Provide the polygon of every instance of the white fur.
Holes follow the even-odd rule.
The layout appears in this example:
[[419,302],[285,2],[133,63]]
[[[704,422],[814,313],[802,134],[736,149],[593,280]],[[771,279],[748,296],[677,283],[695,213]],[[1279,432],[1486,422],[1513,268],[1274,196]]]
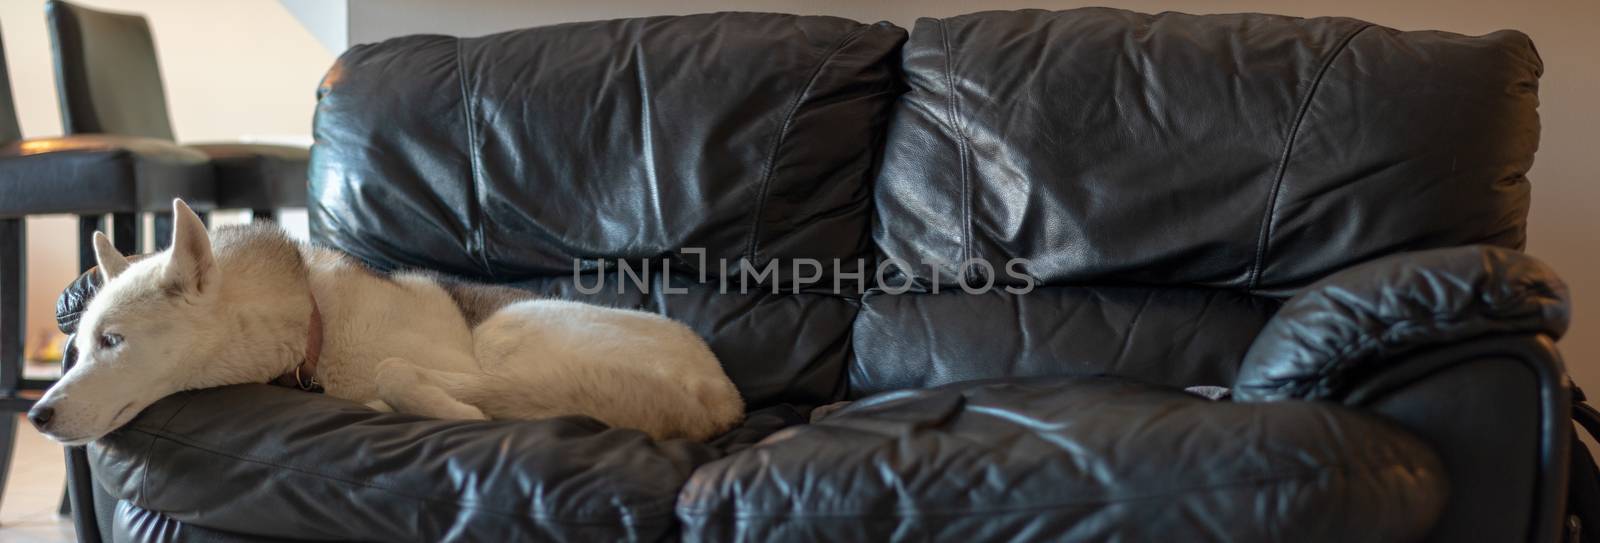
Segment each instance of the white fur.
[[[97,234],[95,251],[106,282],[84,313],[77,338],[78,363],[38,402],[56,411],[46,435],[65,444],[83,444],[116,429],[154,401],[182,390],[267,381],[294,369],[304,356],[313,293],[325,327],[318,376],[328,394],[387,410],[451,419],[534,419],[573,414],[587,415],[617,427],[640,429],[656,438],[706,439],[731,428],[743,415],[742,399],[703,340],[684,325],[655,314],[537,298],[505,305],[473,328],[448,292],[432,276],[413,272],[380,277],[340,253],[316,247],[287,245],[286,238],[219,231],[216,253],[203,224],[185,204],[176,200],[173,248],[130,264]],[[120,335],[122,342],[112,347],[101,339],[108,334]]]

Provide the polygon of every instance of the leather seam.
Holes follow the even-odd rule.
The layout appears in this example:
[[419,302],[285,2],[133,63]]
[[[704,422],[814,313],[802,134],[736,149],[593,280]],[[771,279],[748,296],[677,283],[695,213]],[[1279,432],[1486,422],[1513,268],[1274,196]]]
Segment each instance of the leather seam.
[[[154,449],[159,439],[152,435],[152,439],[145,449],[139,472],[140,481],[138,488],[138,495],[134,502],[135,505],[149,504],[146,498],[148,494],[147,486],[149,478],[150,464],[154,456]],[[191,403],[192,399],[186,399],[171,415],[158,426],[163,431]],[[151,433],[138,427],[131,430],[149,434]]]
[[483,230],[481,176],[480,177],[481,159],[478,148],[478,139],[475,127],[475,112],[469,95],[461,37],[456,37],[455,42],[455,60],[462,105],[462,111],[467,138],[470,182],[467,189],[472,193],[466,198],[469,207],[467,216],[469,233],[475,246],[469,249],[476,254],[485,274],[492,279],[495,275],[487,255],[487,247]]
[[1258,287],[1261,270],[1270,242],[1272,220],[1278,205],[1284,175],[1301,127],[1325,76],[1339,56],[1345,51],[1356,36],[1375,25],[1367,24],[1349,33],[1340,42],[1323,62],[1297,112],[1294,122],[1289,131],[1275,171],[1273,184],[1268,196],[1268,201],[1261,221],[1255,258],[1250,270],[1247,287],[1252,290]]
[[[959,250],[961,261],[958,265],[958,274],[962,275],[959,266],[971,259],[972,251],[971,189],[968,169],[970,167],[968,155],[969,151],[968,139],[959,122],[960,103],[955,83],[953,53],[949,41],[946,19],[938,19],[944,59],[944,73],[947,92],[948,123],[956,138],[959,163],[960,188],[961,232],[962,241]],[[937,283],[938,277],[932,278]]]
[[[628,519],[642,519],[631,526],[647,526],[652,524],[646,520],[657,517],[673,518],[673,505],[627,504],[629,511],[615,512],[593,516],[567,517],[545,514],[504,512],[474,504],[416,495],[392,488],[320,473],[299,467],[286,465],[245,455],[223,451],[210,445],[182,437],[166,431],[164,424],[160,430],[138,427],[129,430],[152,436],[152,443],[162,440],[178,444],[203,453],[287,471],[329,482],[375,490],[412,500],[432,504],[445,505],[507,517],[565,524],[602,525],[613,526],[619,523],[629,526]],[[140,506],[156,512],[163,512],[150,506]],[[661,501],[675,501],[675,496],[670,500],[656,500]],[[147,467],[143,476],[147,477],[148,471]]]
[[745,251],[750,265],[755,266],[758,259],[759,232],[764,210],[768,196],[770,183],[775,171],[777,158],[784,145],[795,118],[823,71],[846,46],[867,30],[868,25],[862,25],[848,33],[826,51],[812,71],[806,82],[797,93],[789,108],[786,112],[770,151],[763,165],[761,181],[759,181],[756,204],[753,212]]

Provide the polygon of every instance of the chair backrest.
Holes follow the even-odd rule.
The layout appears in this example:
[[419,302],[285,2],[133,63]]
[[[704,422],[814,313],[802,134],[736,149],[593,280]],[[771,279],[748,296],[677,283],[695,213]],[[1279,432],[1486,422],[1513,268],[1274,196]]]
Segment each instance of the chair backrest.
[[4,50],[4,39],[0,36],[0,148],[22,139],[15,107]]
[[68,134],[106,133],[173,140],[173,135],[154,41],[147,20],[141,15],[100,11],[56,0],[46,2],[46,13],[53,46],[54,66],[64,132]]

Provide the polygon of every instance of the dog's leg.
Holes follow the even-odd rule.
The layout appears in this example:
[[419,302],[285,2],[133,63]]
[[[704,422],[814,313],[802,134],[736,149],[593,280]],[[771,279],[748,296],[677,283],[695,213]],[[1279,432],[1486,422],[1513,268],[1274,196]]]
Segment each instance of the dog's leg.
[[443,419],[484,420],[488,418],[480,409],[456,399],[426,376],[421,370],[404,359],[390,358],[379,364],[376,380],[380,399],[397,412],[414,414]]

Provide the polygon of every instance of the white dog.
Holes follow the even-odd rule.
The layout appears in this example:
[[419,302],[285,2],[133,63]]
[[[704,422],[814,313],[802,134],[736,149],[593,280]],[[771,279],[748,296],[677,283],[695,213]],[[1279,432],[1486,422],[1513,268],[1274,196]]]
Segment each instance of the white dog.
[[340,252],[296,243],[275,226],[220,227],[212,240],[201,221],[182,201],[174,201],[175,228],[170,249],[130,263],[98,233],[94,248],[104,284],[81,318],[76,339],[78,362],[36,405],[29,418],[50,438],[68,445],[85,444],[120,427],[153,402],[178,391],[277,380],[389,410],[447,419],[533,419],[574,414],[590,416],[615,427],[639,429],[656,438],[706,439],[733,427],[743,416],[742,398],[702,339],[686,326],[656,314],[541,298],[516,289],[452,281],[430,273],[377,274]]

